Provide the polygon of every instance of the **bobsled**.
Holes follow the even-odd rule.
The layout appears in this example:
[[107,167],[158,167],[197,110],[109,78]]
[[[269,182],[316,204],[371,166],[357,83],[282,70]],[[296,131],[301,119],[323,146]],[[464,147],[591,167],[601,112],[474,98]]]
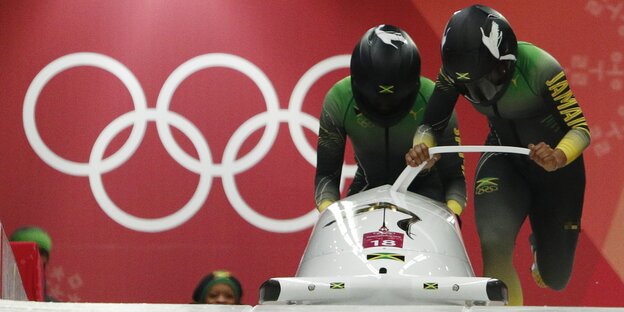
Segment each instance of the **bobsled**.
[[[313,229],[295,276],[270,278],[261,285],[259,292],[259,304],[387,305],[505,305],[507,301],[507,287],[502,281],[495,278],[476,276],[466,251],[456,216],[442,203],[406,190],[410,183],[427,164],[406,168],[392,185],[385,185],[343,198],[329,206],[320,216]],[[428,149],[431,155],[441,153],[489,152],[522,154],[528,155],[529,149],[504,146],[441,146]]]

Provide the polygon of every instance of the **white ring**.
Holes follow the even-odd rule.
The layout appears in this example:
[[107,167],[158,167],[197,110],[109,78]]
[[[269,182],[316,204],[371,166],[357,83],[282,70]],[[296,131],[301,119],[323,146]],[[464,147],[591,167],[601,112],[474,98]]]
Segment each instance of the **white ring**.
[[[184,80],[197,71],[207,68],[219,66],[234,69],[244,74],[254,81],[259,88],[265,100],[267,111],[273,113],[279,111],[279,105],[276,93],[270,81],[262,71],[250,62],[240,57],[226,54],[216,53],[211,53],[195,57],[181,65],[171,74],[163,86],[159,95],[157,102],[157,109],[160,111],[168,111],[171,100],[176,89]],[[202,168],[194,158],[181,149],[173,137],[169,128],[162,120],[156,120],[157,128],[163,144],[175,160],[189,170],[198,173]],[[268,124],[262,137],[256,146],[249,152],[247,156],[240,160],[241,163],[249,162],[250,158],[260,159],[267,154],[279,130],[277,121]],[[228,169],[236,168],[243,165],[237,165],[236,162],[228,163]],[[223,172],[222,166],[215,165],[214,171]],[[247,169],[235,169],[238,173]]]
[[[305,215],[291,219],[275,219],[264,216],[253,209],[247,204],[240,194],[235,182],[234,175],[240,172],[223,172],[222,176],[222,181],[224,190],[228,199],[240,216],[255,226],[266,231],[282,233],[302,230],[314,224],[318,217],[318,213],[314,207]],[[288,121],[291,114],[286,111],[281,111],[280,114],[271,115],[267,112],[261,113],[248,120],[239,127],[230,140],[227,145],[223,157],[223,164],[225,168],[233,161],[233,157],[237,154],[244,141],[241,137],[253,133],[267,122],[262,123],[263,119],[271,120],[272,119],[284,121]],[[276,172],[277,175],[286,173],[284,172]],[[276,203],[265,203],[268,205],[273,205]],[[313,126],[308,121],[307,126]],[[246,165],[243,169],[249,169]],[[268,177],[269,180],[274,177]]]
[[[43,141],[37,129],[35,118],[35,110],[38,97],[47,83],[58,74],[65,70],[79,66],[90,66],[99,68],[107,71],[119,78],[129,91],[133,100],[135,111],[141,112],[147,109],[146,100],[142,89],[138,81],[129,69],[117,61],[107,56],[94,53],[74,53],[62,57],[49,64],[41,70],[31,83],[26,93],[24,101],[23,116],[24,129],[28,140],[36,154],[46,163],[57,170],[70,175],[81,176],[86,176],[90,171],[88,164],[67,160],[54,153]],[[100,169],[104,173],[116,168],[126,161],[136,150],[143,138],[146,128],[145,120],[135,124],[128,139],[120,149],[108,158],[104,160]]]
[[144,122],[148,120],[166,122],[173,125],[189,137],[199,156],[199,164],[204,168],[208,169],[212,161],[207,145],[200,131],[188,120],[173,112],[162,113],[153,110],[149,110],[144,114],[134,111],[123,114],[108,125],[98,137],[91,152],[89,164],[91,169],[89,176],[90,185],[96,200],[105,213],[114,220],[125,227],[138,231],[149,232],[156,232],[168,230],[176,227],[190,219],[202,206],[210,190],[212,178],[206,169],[199,172],[200,178],[195,192],[189,201],[176,212],[164,217],[152,219],[140,218],[127,213],[118,207],[107,194],[103,186],[101,173],[98,169],[101,165],[101,161],[107,146],[117,134],[127,127],[140,121]]

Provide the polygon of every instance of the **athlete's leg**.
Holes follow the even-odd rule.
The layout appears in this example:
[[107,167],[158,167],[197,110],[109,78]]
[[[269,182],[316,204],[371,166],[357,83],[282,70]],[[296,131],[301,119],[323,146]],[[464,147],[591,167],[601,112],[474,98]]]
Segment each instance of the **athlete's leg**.
[[483,263],[483,275],[500,279],[505,283],[508,288],[510,305],[522,305],[523,301],[521,285],[516,271],[513,265],[513,252],[517,235],[528,213],[530,198],[527,182],[517,173],[517,169],[513,166],[508,155],[499,155],[485,154],[480,160],[477,169],[474,194],[475,218],[481,244]]
[[537,267],[542,280],[549,287],[556,290],[565,289],[571,275],[580,226],[585,186],[585,177],[582,159],[577,159],[575,162],[557,171],[550,173],[538,169],[532,184],[534,188],[534,204],[529,214],[535,240]]

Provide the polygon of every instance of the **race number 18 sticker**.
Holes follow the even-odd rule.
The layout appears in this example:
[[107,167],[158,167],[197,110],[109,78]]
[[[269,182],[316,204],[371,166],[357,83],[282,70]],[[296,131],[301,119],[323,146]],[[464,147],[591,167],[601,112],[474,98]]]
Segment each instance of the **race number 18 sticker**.
[[379,231],[375,232],[363,233],[363,248],[380,247],[390,247],[403,248],[403,235],[402,233],[386,231]]

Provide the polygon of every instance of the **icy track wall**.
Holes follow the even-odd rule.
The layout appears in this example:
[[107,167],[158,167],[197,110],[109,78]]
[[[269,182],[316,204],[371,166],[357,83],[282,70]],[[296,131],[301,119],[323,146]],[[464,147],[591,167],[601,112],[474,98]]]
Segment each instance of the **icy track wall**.
[[24,290],[18,266],[1,223],[0,224],[0,291],[0,299],[15,300],[27,300],[27,296]]
[[[49,294],[65,302],[189,303],[196,283],[213,269],[229,269],[241,280],[244,290],[243,303],[256,306],[259,286],[270,277],[294,275],[314,221],[313,185],[316,159],[316,135],[322,100],[332,84],[348,74],[349,55],[364,31],[383,22],[400,26],[410,34],[420,49],[424,76],[434,80],[440,65],[439,49],[444,25],[453,12],[474,1],[325,1],[309,0],[287,1],[224,0],[200,1],[44,1],[0,1],[0,68],[2,72],[2,90],[0,219],[7,234],[26,224],[44,227],[54,240],[46,274]],[[523,285],[526,305],[575,306],[624,306],[624,244],[624,214],[622,146],[624,139],[624,6],[622,0],[518,1],[491,0],[486,3],[506,15],[520,39],[534,43],[554,55],[561,63],[592,130],[592,143],[585,154],[588,179],[581,235],[572,279],[564,292],[539,289],[529,276],[531,257],[526,226],[518,237],[515,262]],[[463,144],[481,145],[485,139],[486,121],[462,100],[457,106]],[[476,274],[481,273],[481,260],[472,203],[462,216],[464,240]],[[355,169],[351,150],[347,150],[343,184],[349,185]],[[471,190],[476,158],[466,157],[466,176]]]

